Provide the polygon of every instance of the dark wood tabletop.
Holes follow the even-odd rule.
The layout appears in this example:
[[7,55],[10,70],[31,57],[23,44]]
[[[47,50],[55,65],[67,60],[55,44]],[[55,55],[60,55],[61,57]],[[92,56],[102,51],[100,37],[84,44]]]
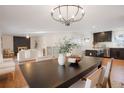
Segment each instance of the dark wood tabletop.
[[34,88],[52,88],[57,87],[64,88],[68,87],[80,79],[95,68],[101,65],[101,58],[91,57],[86,57],[82,58],[81,62],[80,62],[77,64],[71,64],[67,62],[66,62],[64,66],[60,66],[58,63],[57,59],[53,59],[39,62],[33,63],[28,63],[20,65],[20,68],[24,76],[24,77],[29,85],[29,87]]

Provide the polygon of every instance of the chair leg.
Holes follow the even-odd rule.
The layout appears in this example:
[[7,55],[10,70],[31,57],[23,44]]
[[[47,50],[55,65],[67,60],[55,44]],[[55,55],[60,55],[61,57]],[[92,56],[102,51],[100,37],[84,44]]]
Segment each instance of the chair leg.
[[109,77],[108,82],[108,84],[109,88],[113,88],[111,86],[111,82]]
[[12,72],[12,80],[16,79],[15,78],[15,72]]

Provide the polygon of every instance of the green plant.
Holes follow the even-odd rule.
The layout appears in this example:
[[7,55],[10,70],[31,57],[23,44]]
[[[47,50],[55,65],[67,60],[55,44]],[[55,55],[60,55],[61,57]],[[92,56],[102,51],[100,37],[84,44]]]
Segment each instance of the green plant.
[[60,43],[59,46],[59,53],[63,54],[70,53],[74,47],[75,48],[79,46],[75,43],[71,41],[73,40],[72,39],[68,39],[68,41],[65,37],[63,40],[64,41]]

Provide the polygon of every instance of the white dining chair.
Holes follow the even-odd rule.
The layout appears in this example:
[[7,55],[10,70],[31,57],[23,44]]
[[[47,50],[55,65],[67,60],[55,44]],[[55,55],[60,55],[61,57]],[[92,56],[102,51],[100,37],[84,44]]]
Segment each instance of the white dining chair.
[[93,88],[100,87],[100,77],[102,73],[103,69],[103,67],[102,67],[98,69],[89,76],[86,78],[86,82],[84,88]]
[[[107,65],[102,67],[103,68],[100,75],[99,75],[99,73],[93,73],[94,75],[91,74],[89,77],[87,77],[87,80],[86,83],[88,83],[89,82],[89,78],[92,83],[91,83],[91,87],[96,84],[96,80],[95,79],[97,79],[99,81],[97,82],[97,86],[96,87],[102,87],[102,88],[107,88],[107,83],[109,88],[111,88],[111,79],[110,80],[111,70],[112,70],[113,58],[110,59],[109,61],[107,62]],[[99,80],[97,78],[98,78],[98,76],[99,76]],[[95,79],[94,79],[94,76],[95,76]],[[91,79],[89,77],[91,77]],[[96,74],[96,75],[95,75]],[[93,79],[92,79],[93,78]],[[92,84],[93,84],[93,85]]]
[[113,64],[113,60],[114,60],[112,57],[110,61],[109,59],[109,61],[105,67],[103,68],[105,69],[104,76],[102,76],[103,78],[102,82],[103,80],[102,85],[102,87],[105,88],[107,87],[107,83],[109,88],[111,88],[112,87],[111,82],[111,76],[110,78],[112,69]]
[[[108,83],[108,87],[111,88],[111,82],[110,78],[112,67],[113,57],[112,60],[111,58],[105,67],[100,67],[100,68],[96,70],[88,76],[80,80],[71,86],[69,87],[72,88],[106,88]],[[85,80],[85,85],[84,83]]]

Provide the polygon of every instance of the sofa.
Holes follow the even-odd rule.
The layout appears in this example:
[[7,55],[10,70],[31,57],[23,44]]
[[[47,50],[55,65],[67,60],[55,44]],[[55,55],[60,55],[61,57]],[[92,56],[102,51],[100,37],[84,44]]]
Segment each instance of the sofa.
[[40,54],[38,50],[34,49],[30,49],[26,50],[22,50],[17,53],[17,60],[18,62],[22,62],[32,60],[36,60],[38,56],[39,58],[40,56]]
[[37,62],[49,59],[52,59],[52,56],[43,56],[43,54],[41,50],[35,49],[30,49],[26,50],[22,50],[17,53],[17,60],[20,64],[21,63],[29,61],[33,61]]

